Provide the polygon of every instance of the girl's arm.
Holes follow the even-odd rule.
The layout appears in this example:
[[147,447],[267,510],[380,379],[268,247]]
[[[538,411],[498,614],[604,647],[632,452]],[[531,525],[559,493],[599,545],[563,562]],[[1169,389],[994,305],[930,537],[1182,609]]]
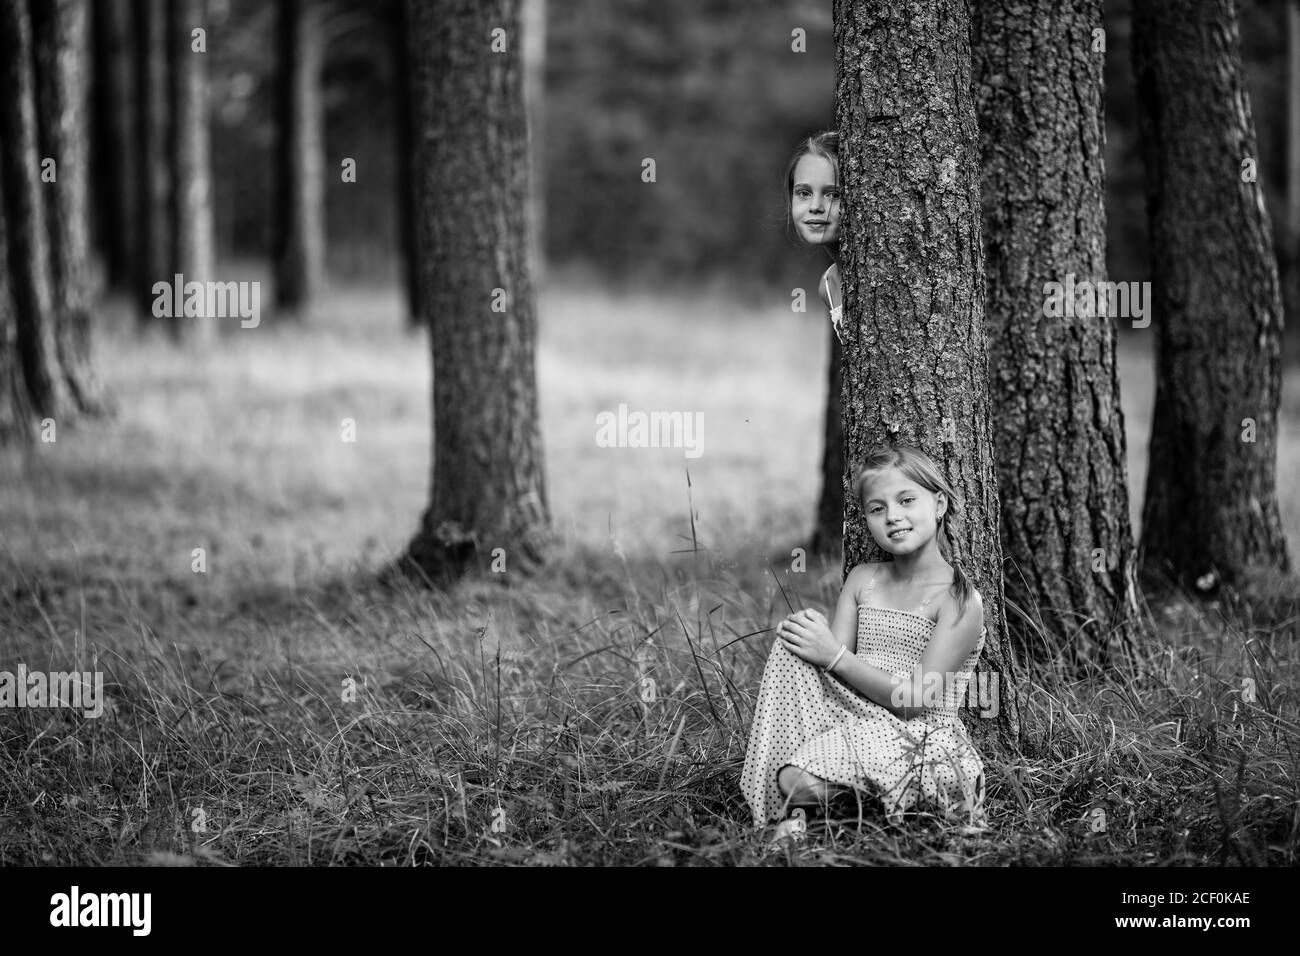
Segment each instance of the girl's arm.
[[832,672],[840,680],[872,701],[905,719],[921,715],[928,706],[935,706],[936,682],[941,681],[944,689],[953,680],[978,642],[983,625],[983,606],[978,592],[974,592],[959,616],[955,601],[950,600],[941,605],[934,633],[913,674],[895,675],[848,654],[842,656]]
[[863,564],[854,567],[847,576],[837,603],[833,623],[815,610],[792,611],[777,627],[777,636],[785,641],[788,649],[802,659],[823,668],[839,652],[841,643],[845,649],[844,656],[855,654],[857,631],[857,593],[863,582],[863,577],[873,565]]
[[825,306],[830,310],[836,300],[841,302],[839,277],[837,264],[832,264],[823,274],[818,281],[818,291],[819,297]]
[[858,625],[858,610],[857,592],[864,582],[864,575],[869,574],[870,564],[859,564],[852,569],[846,579],[837,603],[831,630],[836,640],[846,648],[845,658],[855,654]]

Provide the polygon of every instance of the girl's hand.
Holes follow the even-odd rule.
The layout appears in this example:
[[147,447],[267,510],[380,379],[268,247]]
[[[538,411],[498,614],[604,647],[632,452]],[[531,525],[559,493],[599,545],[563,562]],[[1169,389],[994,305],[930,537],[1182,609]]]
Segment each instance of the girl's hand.
[[777,634],[786,648],[798,657],[818,667],[826,667],[840,651],[841,643],[832,633],[828,621],[820,612],[811,609],[792,613],[777,626]]

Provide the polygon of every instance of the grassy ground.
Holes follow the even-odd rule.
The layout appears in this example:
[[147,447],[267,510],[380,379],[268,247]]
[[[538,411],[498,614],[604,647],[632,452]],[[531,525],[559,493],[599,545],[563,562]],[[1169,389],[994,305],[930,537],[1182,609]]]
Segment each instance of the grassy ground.
[[[751,828],[737,788],[750,713],[771,627],[787,610],[768,560],[795,601],[832,605],[839,569],[783,570],[810,522],[817,489],[826,339],[818,315],[742,308],[721,297],[619,297],[558,283],[545,295],[539,369],[550,496],[564,551],[536,580],[489,574],[446,593],[380,589],[372,578],[414,532],[427,493],[430,435],[428,356],[423,338],[404,333],[391,291],[341,290],[312,330],[236,328],[207,356],[112,330],[100,344],[101,367],[122,411],[112,422],[60,426],[56,441],[0,463],[0,668],[103,670],[110,700],[100,720],[30,708],[0,712],[0,863],[752,863],[1297,863],[1297,783],[1296,621],[1265,628],[1232,599],[1160,609],[1145,672],[1074,683],[1045,668],[1027,675],[1024,757],[988,761],[991,830],[969,834],[925,817],[898,827],[877,818],[815,828],[811,839],[773,852]],[[631,409],[704,412],[704,456],[686,460],[680,450],[597,448],[594,417],[624,401]],[[1140,494],[1151,398],[1149,339],[1125,342],[1122,371],[1135,499]],[[1287,379],[1281,474],[1300,466],[1300,388]],[[1284,518],[1292,541],[1300,540],[1300,495],[1284,484]],[[1241,702],[1241,677],[1257,680],[1258,701]],[[207,573],[192,571],[193,548],[206,549]],[[342,419],[356,420],[356,443],[341,440]],[[641,701],[643,676],[656,680],[656,700]]]

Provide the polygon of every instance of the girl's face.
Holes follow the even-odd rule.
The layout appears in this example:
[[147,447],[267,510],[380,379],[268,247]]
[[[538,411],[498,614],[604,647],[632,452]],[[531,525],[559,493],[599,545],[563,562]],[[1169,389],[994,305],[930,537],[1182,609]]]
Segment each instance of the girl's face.
[[896,468],[888,468],[874,475],[863,489],[863,506],[872,536],[883,550],[894,555],[904,555],[918,552],[936,539],[939,518],[947,509],[946,495],[942,492],[931,492],[912,481]]
[[831,162],[819,155],[807,154],[800,158],[795,167],[790,212],[800,238],[805,242],[816,245],[836,243],[839,237],[841,206],[837,171]]

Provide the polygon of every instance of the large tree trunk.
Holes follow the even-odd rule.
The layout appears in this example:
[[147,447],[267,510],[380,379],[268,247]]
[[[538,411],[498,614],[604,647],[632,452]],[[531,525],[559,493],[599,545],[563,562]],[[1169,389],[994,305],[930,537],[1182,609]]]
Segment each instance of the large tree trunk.
[[89,0],[31,0],[37,85],[38,129],[41,154],[55,160],[55,181],[44,186],[45,208],[50,240],[50,257],[57,355],[69,390],[81,411],[97,414],[105,410],[101,388],[91,364],[91,291],[89,287],[89,207],[88,203],[89,119],[87,111],[89,16]]
[[276,246],[276,305],[288,312],[302,314],[319,298],[324,274],[325,239],[324,216],[324,110],[321,89],[324,44],[321,29],[321,7],[317,0],[279,0],[278,36],[279,54],[278,127],[281,139],[277,153],[278,232]]
[[139,247],[138,216],[139,163],[135,154],[137,105],[134,84],[134,57],[139,54],[133,43],[130,0],[101,0],[93,5],[95,78],[93,90],[96,155],[91,167],[96,196],[98,246],[103,254],[107,283],[112,289],[131,290],[136,270],[132,259]]
[[173,247],[172,173],[169,146],[172,137],[167,31],[168,27],[167,0],[134,0],[137,47],[136,74],[137,109],[136,116],[137,157],[139,177],[135,289],[140,318],[144,323],[153,322],[154,284],[161,281],[171,282],[174,274]]
[[57,321],[50,278],[50,256],[45,210],[41,192],[42,158],[39,154],[32,41],[32,29],[27,0],[0,0],[0,80],[4,91],[0,99],[0,164],[3,168],[3,190],[8,230],[7,267],[11,273],[17,339],[27,391],[36,413],[62,424],[74,414],[75,404],[60,366],[56,332]]
[[841,557],[844,527],[844,485],[845,465],[843,421],[841,407],[843,384],[842,364],[843,351],[833,327],[828,322],[830,345],[828,365],[828,386],[825,418],[822,469],[822,488],[816,513],[810,550],[815,554]]
[[[983,597],[987,637],[979,669],[996,674],[999,704],[995,720],[966,719],[972,734],[987,743],[1013,747],[1019,731],[1013,659],[1004,618],[998,501],[987,378],[979,185],[979,143],[972,95],[968,8],[965,0],[930,0],[901,7],[886,0],[834,0],[837,94],[846,226],[839,254],[845,313],[844,422],[849,463],[860,461],[871,447],[891,443],[914,444],[932,456],[954,488],[962,515],[953,527],[954,556]],[[884,559],[867,528],[860,501],[846,494],[845,575],[858,563]]]
[[[1129,647],[1140,626],[1136,580],[1137,556],[1130,523],[1124,426],[1116,364],[1116,319],[1086,315],[1045,316],[1044,289],[1048,282],[1105,282],[1104,137],[1102,95],[1104,50],[1092,51],[1092,30],[1101,26],[1101,0],[986,0],[972,6],[972,49],[983,162],[984,233],[991,382],[1007,602],[1020,610],[1008,622],[1020,650],[1053,656],[1063,652],[1075,660],[1106,660],[1111,650]],[[1046,24],[1062,42],[1042,43]]]
[[[195,50],[191,32],[198,28],[207,29],[207,0],[170,0],[168,39],[171,113],[174,119],[171,154],[173,182],[173,257],[176,271],[184,276],[185,283],[215,281],[215,241],[212,196],[209,115],[209,53]],[[218,317],[174,316],[172,330],[180,337],[202,343],[211,342],[217,331]]]
[[1139,131],[1147,179],[1147,203],[1152,259],[1154,319],[1158,328],[1157,378],[1143,519],[1142,570],[1150,579],[1209,590],[1221,580],[1244,585],[1259,570],[1264,577],[1291,571],[1276,495],[1276,472],[1282,316],[1277,270],[1261,182],[1252,182],[1249,165],[1260,160],[1247,92],[1242,77],[1238,29],[1232,0],[1135,0],[1133,12],[1133,61],[1137,80]]
[[519,0],[409,0],[407,7],[415,130],[415,196],[423,321],[429,326],[433,366],[434,458],[431,499],[406,558],[432,579],[504,558],[506,570],[527,570],[544,560],[550,535],[535,378],[536,306],[527,257],[529,196],[527,137],[522,88]]

